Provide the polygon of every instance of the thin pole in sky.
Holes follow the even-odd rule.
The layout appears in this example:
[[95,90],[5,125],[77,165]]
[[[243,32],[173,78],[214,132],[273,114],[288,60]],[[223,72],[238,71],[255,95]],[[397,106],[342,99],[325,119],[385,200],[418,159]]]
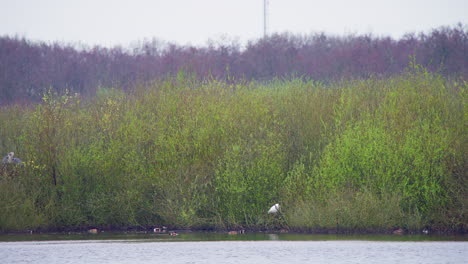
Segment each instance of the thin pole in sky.
[[264,0],[264,22],[263,20],[264,24],[264,37],[268,36],[267,35],[267,21],[268,9],[267,11],[268,7],[268,0]]

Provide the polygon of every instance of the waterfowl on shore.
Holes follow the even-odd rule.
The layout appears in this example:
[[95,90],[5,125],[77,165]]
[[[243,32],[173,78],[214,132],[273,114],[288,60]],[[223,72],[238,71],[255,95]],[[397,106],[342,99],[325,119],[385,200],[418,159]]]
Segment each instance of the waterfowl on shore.
[[245,230],[243,229],[239,229],[241,230],[237,230],[229,231],[228,234],[230,235],[245,234]]
[[2,163],[5,164],[13,164],[22,165],[22,163],[21,159],[17,158],[14,158],[14,152],[9,152],[8,155],[3,158]]
[[88,232],[89,233],[93,234],[97,234],[98,233],[98,229],[94,228],[93,229],[89,229]]
[[395,230],[392,232],[392,234],[397,235],[403,235],[405,233],[403,229],[401,228],[399,228]]
[[158,233],[163,233],[167,232],[167,227],[165,226],[161,226],[163,227],[157,227],[153,228],[153,232]]
[[270,213],[268,214],[273,213],[273,214],[279,212],[280,208],[280,205],[278,203],[274,205],[269,209],[268,213]]

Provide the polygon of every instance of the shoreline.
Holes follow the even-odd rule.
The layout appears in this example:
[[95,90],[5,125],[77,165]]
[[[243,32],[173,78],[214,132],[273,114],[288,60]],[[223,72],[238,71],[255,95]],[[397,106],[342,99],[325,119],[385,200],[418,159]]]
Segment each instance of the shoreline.
[[50,234],[89,234],[112,233],[135,234],[164,234],[169,232],[186,233],[213,233],[238,234],[248,233],[289,234],[330,235],[393,235],[397,236],[406,235],[426,235],[449,236],[453,235],[460,236],[468,236],[467,230],[458,230],[460,231],[435,229],[430,228],[421,230],[409,230],[397,227],[390,229],[363,229],[317,228],[313,229],[309,228],[273,228],[269,229],[253,228],[233,228],[229,229],[217,228],[168,228],[166,232],[154,232],[153,229],[158,226],[142,227],[98,227],[91,226],[87,227],[65,228],[32,229],[18,230],[12,230],[0,231],[0,235],[5,235]]

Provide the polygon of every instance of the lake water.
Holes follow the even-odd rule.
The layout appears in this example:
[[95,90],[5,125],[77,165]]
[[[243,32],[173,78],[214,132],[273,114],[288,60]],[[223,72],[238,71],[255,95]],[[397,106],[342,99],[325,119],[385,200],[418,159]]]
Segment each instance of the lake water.
[[62,235],[0,235],[0,263],[168,263],[253,263],[257,264],[268,263],[399,263],[468,263],[468,243],[465,237],[398,236],[359,236],[280,234],[251,234],[230,236],[217,233],[184,233],[174,237],[165,235],[147,234],[104,234],[92,235],[86,234]]

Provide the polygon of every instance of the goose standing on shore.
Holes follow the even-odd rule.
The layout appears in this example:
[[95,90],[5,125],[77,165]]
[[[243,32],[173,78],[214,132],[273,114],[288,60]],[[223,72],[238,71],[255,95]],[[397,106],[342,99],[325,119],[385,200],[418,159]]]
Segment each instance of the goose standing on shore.
[[14,152],[9,152],[8,155],[3,158],[2,163],[5,164],[13,164],[22,165],[22,161],[18,158],[14,158]]

